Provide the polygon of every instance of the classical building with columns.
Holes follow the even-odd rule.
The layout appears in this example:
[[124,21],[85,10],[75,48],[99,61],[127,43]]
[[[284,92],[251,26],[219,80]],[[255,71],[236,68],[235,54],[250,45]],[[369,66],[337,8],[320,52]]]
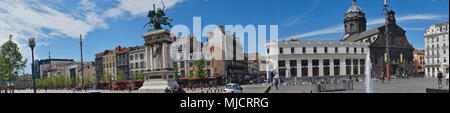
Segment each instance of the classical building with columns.
[[282,82],[287,81],[287,82],[300,80],[301,81],[314,79],[318,80],[327,77],[345,77],[349,75],[362,76],[365,72],[365,60],[369,51],[369,43],[361,42],[347,42],[325,41],[299,41],[291,40],[289,41],[274,41],[267,43],[266,48],[267,49],[266,60],[267,77],[270,82],[273,78],[278,79]]

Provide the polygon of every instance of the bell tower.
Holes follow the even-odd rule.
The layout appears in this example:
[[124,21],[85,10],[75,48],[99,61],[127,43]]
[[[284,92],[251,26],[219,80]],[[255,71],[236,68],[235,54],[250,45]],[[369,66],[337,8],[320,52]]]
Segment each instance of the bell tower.
[[366,20],[364,11],[358,6],[356,0],[353,0],[352,5],[347,11],[345,14],[344,24],[345,26],[345,35],[343,38],[343,40],[348,37],[345,36],[349,36],[352,35],[356,33],[360,33],[366,31],[366,25],[367,21]]

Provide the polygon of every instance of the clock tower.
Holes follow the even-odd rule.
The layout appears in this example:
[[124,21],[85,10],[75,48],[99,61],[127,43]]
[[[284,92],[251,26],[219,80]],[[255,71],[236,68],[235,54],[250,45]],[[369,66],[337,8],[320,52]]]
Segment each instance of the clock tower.
[[366,25],[367,21],[366,20],[364,11],[358,6],[357,5],[356,0],[353,0],[352,6],[349,8],[345,14],[345,18],[344,22],[345,28],[345,34],[342,40],[344,40],[350,36],[354,34],[357,34],[366,31]]

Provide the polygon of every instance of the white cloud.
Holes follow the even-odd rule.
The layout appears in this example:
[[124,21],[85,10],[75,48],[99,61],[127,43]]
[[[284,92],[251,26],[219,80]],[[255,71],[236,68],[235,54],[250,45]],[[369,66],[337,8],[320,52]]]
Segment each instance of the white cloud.
[[96,4],[93,2],[89,0],[81,0],[78,4],[78,9],[85,11],[90,11],[95,10]]
[[[104,19],[100,18],[94,11],[95,5],[94,3],[86,0],[80,1],[78,9],[82,9],[83,11],[78,13],[83,16],[74,16],[73,14],[62,12],[58,6],[60,4],[59,0],[48,0],[44,2],[40,1],[26,0],[2,0],[0,3],[0,45],[9,40],[10,33],[14,36],[12,41],[18,44],[20,50],[24,58],[31,59],[31,52],[27,42],[29,37],[36,37],[37,46],[46,46],[50,43],[48,39],[59,37],[63,37],[78,38],[80,34],[84,34],[84,35],[97,29],[108,28],[108,25],[104,21]],[[56,4],[48,3],[47,2],[52,2],[56,2]],[[37,59],[39,57],[35,55]],[[90,10],[90,12],[86,11]]]
[[[309,32],[298,35],[296,35],[284,38],[282,39],[295,38],[293,39],[298,39],[315,36],[330,34],[340,33],[344,32],[345,29],[344,29],[343,25],[339,24],[341,25],[337,25],[330,27]],[[444,15],[428,14],[417,14],[413,15],[401,16],[396,18],[397,22],[401,22],[417,20],[438,20],[443,18],[448,17],[448,15]],[[367,25],[368,26],[370,26],[382,24],[386,23],[384,18],[380,18],[378,19],[368,20]],[[408,29],[411,30],[419,30],[416,28],[414,29]]]
[[[149,10],[153,9],[153,4],[157,5],[156,6],[156,8],[163,8],[161,0],[118,0],[119,3],[117,7],[109,9],[103,14],[104,17],[109,18],[117,18],[121,16],[124,16],[125,13],[129,13],[131,16],[146,15]],[[164,3],[166,7],[166,9],[174,7],[177,3],[180,3],[184,1],[185,0],[164,0]]]

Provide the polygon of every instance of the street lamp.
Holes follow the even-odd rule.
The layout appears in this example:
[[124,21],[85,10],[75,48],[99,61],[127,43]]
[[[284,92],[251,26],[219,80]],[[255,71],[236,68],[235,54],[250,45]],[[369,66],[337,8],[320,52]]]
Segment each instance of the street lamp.
[[31,47],[32,55],[32,67],[31,65],[32,69],[32,72],[33,86],[34,93],[36,93],[36,88],[35,77],[34,73],[35,75],[34,71],[35,73],[34,68],[34,62],[35,64],[34,59],[34,48],[36,44],[35,42],[35,38],[29,38],[29,43],[28,41],[29,45],[30,49]]

